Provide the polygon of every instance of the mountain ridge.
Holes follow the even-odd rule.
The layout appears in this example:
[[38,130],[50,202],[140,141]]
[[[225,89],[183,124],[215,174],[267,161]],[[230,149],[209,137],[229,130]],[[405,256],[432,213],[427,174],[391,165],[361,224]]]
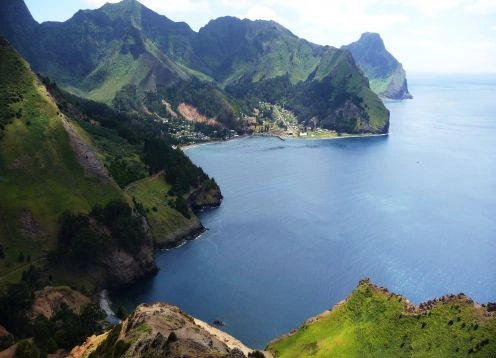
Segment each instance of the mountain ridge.
[[[324,127],[352,133],[386,133],[390,114],[371,92],[365,79],[360,73],[353,60],[340,49],[313,44],[294,35],[291,31],[272,21],[255,21],[226,17],[213,20],[195,33],[185,22],[175,22],[150,10],[137,1],[125,1],[114,4],[107,4],[96,10],[79,11],[66,22],[31,23],[30,27],[35,29],[36,36],[30,36],[14,26],[6,11],[2,11],[8,20],[0,31],[20,45],[19,50],[38,72],[55,80],[64,88],[81,96],[109,103],[123,96],[135,101],[134,109],[138,111],[147,92],[163,95],[168,88],[195,78],[212,83],[219,88],[213,92],[220,102],[229,103],[229,127],[237,129],[244,127],[243,122],[231,120],[254,110],[253,102],[225,91],[226,86],[249,86],[253,84],[275,85],[266,81],[289,78],[292,94],[288,103],[303,125],[313,118]],[[310,113],[314,103],[303,103],[301,92],[305,86],[297,86],[302,83],[312,87],[315,81],[329,82],[326,95],[331,101],[321,101],[318,112]],[[28,19],[31,15],[25,6],[18,5],[19,11],[27,12],[22,17]],[[7,0],[9,4],[22,4],[23,0]],[[276,101],[286,101],[282,91]],[[341,77],[340,71],[348,72],[349,78]],[[28,50],[24,44],[33,44]],[[7,10],[13,7],[3,4]]]

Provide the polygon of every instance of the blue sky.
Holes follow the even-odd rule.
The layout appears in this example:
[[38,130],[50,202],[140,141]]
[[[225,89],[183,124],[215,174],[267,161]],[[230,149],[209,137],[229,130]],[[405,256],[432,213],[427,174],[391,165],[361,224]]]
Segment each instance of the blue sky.
[[[464,73],[496,73],[496,0],[295,0],[139,0],[147,7],[176,21],[185,21],[196,31],[211,19],[226,15],[236,16],[242,18],[275,20],[289,29],[296,35],[315,43],[338,47],[356,40],[362,32],[371,31],[380,33],[388,49],[404,66],[407,72]],[[114,0],[25,0],[35,19],[40,22],[47,21],[63,21],[69,18],[79,9],[92,9],[100,7],[106,2],[118,2]]]

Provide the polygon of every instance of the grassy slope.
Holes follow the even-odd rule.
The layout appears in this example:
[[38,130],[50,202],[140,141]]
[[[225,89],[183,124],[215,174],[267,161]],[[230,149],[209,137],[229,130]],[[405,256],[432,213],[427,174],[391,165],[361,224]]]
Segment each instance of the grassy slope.
[[198,223],[198,218],[192,214],[192,219],[188,219],[168,204],[172,197],[167,197],[166,194],[170,189],[170,185],[165,182],[163,173],[137,181],[131,184],[125,189],[126,193],[137,201],[142,203],[147,213],[147,218],[152,230],[152,234],[156,242],[163,243],[167,241],[176,233],[180,233],[192,226]]
[[[354,69],[345,52],[329,49],[327,55],[323,57],[323,61],[317,69],[316,78],[320,79],[328,73],[332,73],[332,83],[335,88],[344,88],[350,93],[356,93],[363,99],[363,103],[369,117],[369,124],[375,131],[379,131],[384,127],[386,118],[388,118],[388,111],[378,96],[368,87],[363,83],[363,79],[355,67]],[[361,124],[358,120],[355,130],[359,131]]]
[[405,73],[399,69],[397,69],[392,73],[388,76],[384,78],[376,78],[370,79],[370,86],[373,91],[378,94],[381,95],[391,87],[394,88],[400,88],[405,80]]
[[[25,62],[3,41],[0,45],[0,95],[3,96],[10,91],[16,90],[23,94],[23,101],[11,105],[15,111],[22,108],[22,117],[15,119],[8,125],[0,142],[0,240],[6,250],[6,258],[0,262],[0,275],[4,275],[23,265],[17,259],[20,252],[30,256],[33,261],[46,254],[46,250],[54,247],[59,215],[65,210],[87,211],[96,203],[103,204],[112,199],[121,197],[122,193],[109,183],[90,177],[85,177],[83,169],[78,162],[70,144],[69,138],[63,126],[59,111],[54,103]],[[32,235],[21,232],[20,212],[30,212],[35,221],[35,231]]]
[[371,284],[364,280],[346,301],[319,317],[315,322],[305,324],[293,334],[273,342],[267,347],[278,357],[401,357],[405,356],[430,357],[445,357],[468,356],[471,349],[475,351],[474,356],[491,357],[496,356],[496,317],[488,314],[484,307],[476,307],[467,297],[456,297],[437,303],[430,311],[411,313],[405,312],[406,300],[400,296],[392,294]]

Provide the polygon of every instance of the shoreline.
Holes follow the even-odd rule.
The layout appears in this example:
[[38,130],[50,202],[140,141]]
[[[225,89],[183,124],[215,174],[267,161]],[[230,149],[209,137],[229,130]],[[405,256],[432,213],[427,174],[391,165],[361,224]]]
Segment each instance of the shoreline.
[[186,151],[195,148],[208,145],[225,143],[231,141],[250,138],[262,137],[273,138],[277,138],[283,141],[292,140],[332,140],[354,138],[361,138],[376,137],[389,136],[391,132],[383,133],[374,134],[376,133],[354,134],[343,134],[341,135],[317,137],[313,136],[301,136],[297,137],[274,134],[250,134],[241,135],[237,137],[231,138],[224,140],[214,140],[200,143],[181,145],[177,147],[182,149],[180,150]]

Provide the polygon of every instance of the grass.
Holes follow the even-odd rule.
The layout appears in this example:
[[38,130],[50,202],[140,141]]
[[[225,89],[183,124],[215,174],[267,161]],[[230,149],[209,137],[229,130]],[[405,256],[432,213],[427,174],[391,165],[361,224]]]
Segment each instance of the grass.
[[[86,212],[95,204],[104,204],[123,195],[112,184],[93,177],[86,177],[71,147],[68,135],[64,129],[59,111],[51,98],[25,62],[8,46],[1,46],[0,86],[2,92],[13,91],[22,94],[22,100],[9,105],[17,112],[21,111],[22,115],[15,118],[6,126],[0,141],[0,171],[2,178],[0,182],[0,241],[4,248],[6,256],[0,262],[0,276],[5,276],[6,282],[10,280],[26,262],[18,259],[21,253],[33,261],[46,256],[47,251],[55,246],[59,216],[66,210]],[[12,77],[13,71],[17,75]]]
[[[85,79],[85,87],[91,88],[87,95],[88,98],[109,104],[115,96],[118,91],[126,84],[140,82],[146,75],[146,65],[142,56],[138,60],[134,60],[131,54],[121,54],[117,49],[106,61],[104,61]],[[101,81],[102,77],[105,80]]]
[[464,296],[455,296],[435,303],[430,310],[406,312],[405,308],[408,304],[404,298],[377,287],[364,280],[345,302],[337,306],[311,323],[304,324],[293,334],[270,343],[268,348],[277,357],[402,357],[410,356],[421,357],[464,357],[471,354],[481,357],[494,357],[496,353],[496,316],[489,314],[484,307],[475,306],[473,302]]
[[171,240],[177,234],[185,232],[193,225],[198,224],[198,219],[193,215],[189,220],[168,204],[176,198],[165,195],[170,189],[170,185],[165,182],[163,173],[157,175],[145,178],[129,185],[125,190],[128,195],[135,198],[137,201],[142,203],[146,211],[146,216],[151,227],[154,240],[159,243],[164,244]]

